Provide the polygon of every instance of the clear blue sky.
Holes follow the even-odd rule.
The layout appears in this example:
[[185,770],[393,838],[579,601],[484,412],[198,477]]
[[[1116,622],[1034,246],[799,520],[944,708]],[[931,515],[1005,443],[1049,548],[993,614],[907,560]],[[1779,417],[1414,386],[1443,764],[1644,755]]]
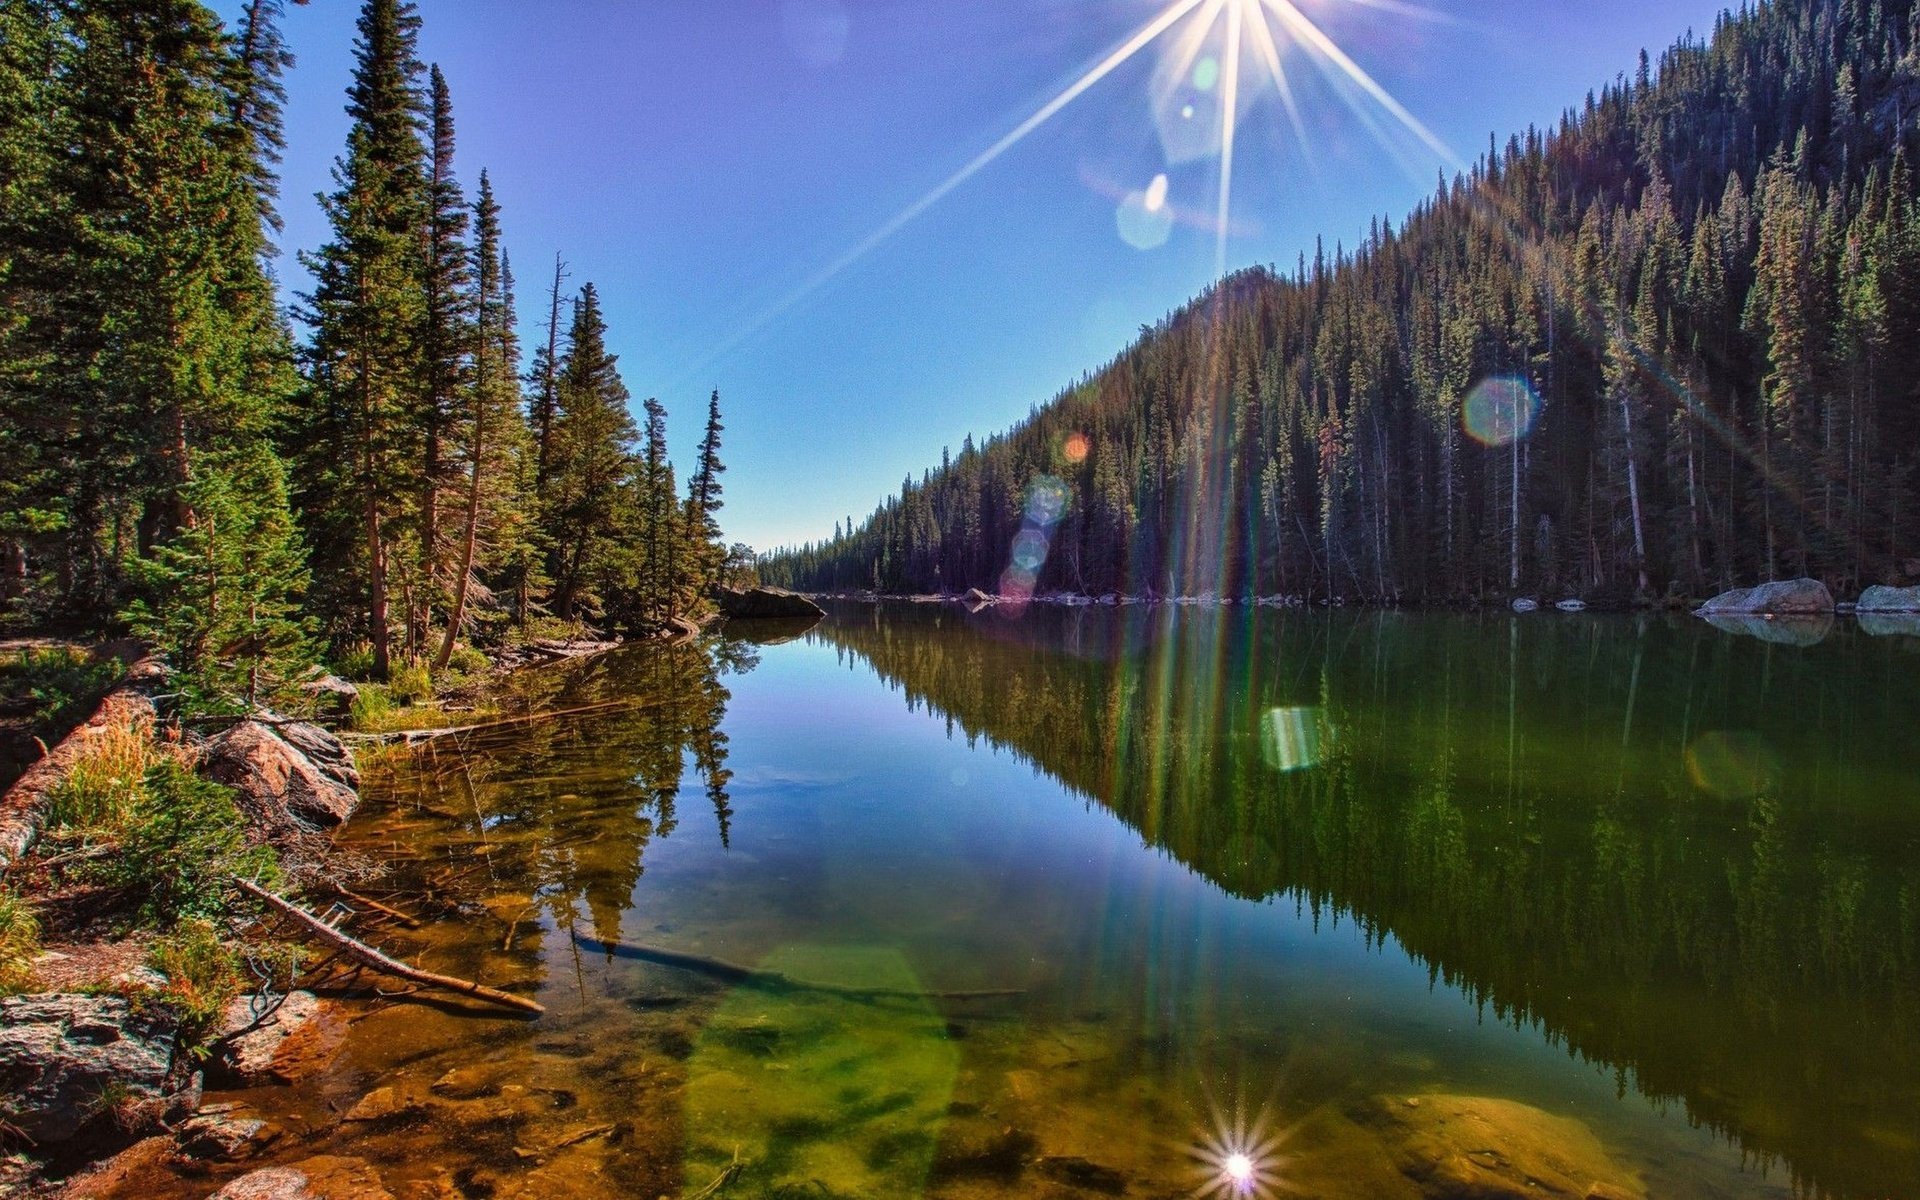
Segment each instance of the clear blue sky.
[[[1215,270],[1218,155],[1192,157],[1194,145],[1215,148],[1225,42],[1219,27],[1156,115],[1156,74],[1170,74],[1178,25],[852,265],[782,309],[796,291],[1003,137],[1164,10],[1159,0],[421,0],[423,60],[440,63],[454,92],[462,183],[489,169],[501,201],[530,345],[555,252],[601,290],[624,377],[637,399],[657,394],[671,411],[676,452],[690,456],[709,389],[721,390],[726,423],[726,531],[762,549],[829,534],[972,433],[999,431],[1123,348],[1135,333],[1204,288]],[[1704,0],[1433,0],[1423,14],[1396,0],[1297,0],[1299,9],[1462,160],[1531,123],[1543,124],[1690,28],[1708,32],[1721,5]],[[1372,100],[1356,116],[1296,37],[1277,46],[1294,88],[1309,155],[1247,35],[1226,264],[1291,263],[1319,237],[1351,244],[1375,215],[1398,218],[1431,189],[1443,160]],[[318,246],[326,232],[314,200],[343,144],[356,1],[316,0],[289,10],[286,33],[300,61],[291,75],[283,206],[288,250]],[[1165,202],[1148,214],[1143,199],[1163,173]],[[306,283],[290,253],[280,267],[291,289]]]

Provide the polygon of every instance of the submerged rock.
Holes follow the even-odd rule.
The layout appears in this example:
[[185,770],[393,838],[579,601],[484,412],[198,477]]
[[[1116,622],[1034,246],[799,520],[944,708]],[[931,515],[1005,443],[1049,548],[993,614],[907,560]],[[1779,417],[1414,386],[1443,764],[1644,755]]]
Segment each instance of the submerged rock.
[[1381,1097],[1355,1118],[1379,1130],[1398,1169],[1428,1196],[1450,1200],[1535,1200],[1542,1195],[1576,1197],[1599,1196],[1644,1200],[1647,1192],[1637,1177],[1614,1162],[1586,1124],[1507,1099],[1454,1095],[1425,1095],[1415,1098]]
[[1804,578],[1790,581],[1772,582],[1748,589],[1738,589],[1724,593],[1710,600],[1697,611],[1699,615],[1746,615],[1807,616],[1831,614],[1835,611],[1835,602],[1826,585],[1816,580]]
[[236,1086],[255,1086],[296,1083],[329,1065],[344,1040],[347,1026],[329,1006],[307,991],[296,991],[289,994],[271,1016],[257,1025],[248,996],[231,1001],[225,1015],[223,1039],[218,1043],[208,1069],[216,1082]]
[[1856,604],[1855,612],[1865,614],[1920,614],[1920,587],[1902,588],[1875,586],[1865,590]]
[[181,1154],[193,1159],[233,1162],[255,1157],[283,1133],[278,1127],[235,1104],[205,1106],[176,1131],[176,1140]]
[[758,587],[749,589],[720,588],[717,595],[717,602],[723,614],[733,619],[750,619],[812,617],[824,616],[824,611],[810,599],[782,589]]
[[51,994],[0,999],[0,1119],[39,1146],[71,1140],[82,1127],[113,1104],[162,1101],[172,1061],[177,1029],[173,1018],[155,1005],[138,1010],[123,997]]
[[[338,763],[330,773],[272,728],[253,720],[238,724],[210,742],[202,764],[203,774],[240,792],[240,807],[251,823],[271,840],[295,831],[295,827],[332,828],[346,822],[358,805],[358,793],[342,780]],[[315,740],[294,726],[287,727],[304,740]]]
[[255,1171],[233,1180],[211,1196],[208,1200],[394,1200],[370,1165],[362,1159],[336,1156],[317,1156],[290,1166]]

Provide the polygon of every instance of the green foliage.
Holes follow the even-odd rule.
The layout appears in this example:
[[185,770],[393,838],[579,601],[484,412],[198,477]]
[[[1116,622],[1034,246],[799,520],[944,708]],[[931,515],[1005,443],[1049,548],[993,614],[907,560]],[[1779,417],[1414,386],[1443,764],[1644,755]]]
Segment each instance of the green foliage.
[[362,686],[350,707],[349,721],[354,729],[362,731],[376,731],[383,728],[393,709],[392,700],[385,687],[377,685]]
[[432,699],[435,693],[432,675],[428,668],[421,664],[412,664],[394,669],[391,681],[386,690],[391,699],[405,705],[418,704]]
[[149,953],[148,964],[167,979],[158,998],[177,1013],[188,1032],[185,1042],[197,1044],[199,1035],[219,1023],[229,1003],[240,994],[246,982],[237,950],[221,937],[219,927],[211,920],[195,916],[181,921],[167,934],[156,940]]
[[239,703],[248,709],[310,662],[307,624],[297,607],[307,582],[306,567],[287,507],[281,463],[264,449],[231,466],[200,462],[183,494],[191,517],[179,538],[140,565],[154,603],[138,599],[126,612],[130,627],[166,650],[179,673],[182,690],[207,707]]
[[113,840],[145,805],[145,780],[164,755],[145,730],[124,724],[107,725],[87,741],[86,749],[51,793],[50,827]]
[[549,572],[555,583],[551,609],[564,620],[599,607],[614,590],[627,585],[636,571],[628,539],[637,525],[635,495],[640,468],[633,449],[639,435],[628,409],[630,396],[605,341],[606,329],[595,288],[588,283],[575,303],[567,353],[559,372],[557,410],[552,431],[551,464],[543,515],[555,553]]
[[119,660],[111,658],[96,660],[88,653],[68,648],[30,649],[0,662],[0,711],[22,712],[30,715],[37,737],[50,738],[81,720],[125,668]]
[[0,886],[0,997],[27,990],[32,986],[33,963],[40,950],[40,927],[29,905],[10,890]]
[[238,875],[272,887],[278,878],[277,862],[271,849],[247,844],[245,823],[235,805],[232,790],[197,776],[177,758],[169,755],[147,772],[134,809],[117,832],[120,851],[100,869],[105,881],[129,888],[142,897],[141,914],[147,922],[162,928],[190,918],[212,919],[226,910],[229,881]]

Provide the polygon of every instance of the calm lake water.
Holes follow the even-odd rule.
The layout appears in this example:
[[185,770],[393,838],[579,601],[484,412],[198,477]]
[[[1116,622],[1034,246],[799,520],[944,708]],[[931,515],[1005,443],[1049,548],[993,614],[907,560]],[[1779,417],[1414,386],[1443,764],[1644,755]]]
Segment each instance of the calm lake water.
[[[1482,1104],[1519,1122],[1464,1152],[1522,1155],[1526,1138],[1561,1134],[1630,1196],[1920,1196],[1920,636],[1876,637],[1846,624],[1812,647],[1737,636],[1689,618],[1433,616],[1144,607],[968,614],[950,606],[848,606],[797,638],[636,649],[525,674],[520,703],[589,712],[440,742],[373,771],[359,848],[404,860],[395,881],[442,920],[378,938],[429,966],[528,991],[551,1010],[530,1023],[401,1004],[362,1019],[318,1082],[245,1097],[301,1134],[300,1152],[362,1155],[403,1195],[833,1197],[1178,1196],[1219,1192],[1228,1155],[1248,1151],[1258,1195],[1416,1197],[1440,1192],[1411,1116]],[[649,949],[701,955],[826,988],[729,977],[649,961]],[[396,1089],[380,1120],[340,1121],[372,1086]]]

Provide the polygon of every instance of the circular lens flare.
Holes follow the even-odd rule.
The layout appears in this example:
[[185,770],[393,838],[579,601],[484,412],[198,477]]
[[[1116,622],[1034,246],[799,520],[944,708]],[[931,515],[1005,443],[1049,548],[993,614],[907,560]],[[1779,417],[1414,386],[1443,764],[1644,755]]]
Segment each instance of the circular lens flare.
[[1489,447],[1501,447],[1526,438],[1543,405],[1539,397],[1525,379],[1517,377],[1493,377],[1476,384],[1468,394],[1463,407],[1462,420],[1465,431],[1478,442]]

